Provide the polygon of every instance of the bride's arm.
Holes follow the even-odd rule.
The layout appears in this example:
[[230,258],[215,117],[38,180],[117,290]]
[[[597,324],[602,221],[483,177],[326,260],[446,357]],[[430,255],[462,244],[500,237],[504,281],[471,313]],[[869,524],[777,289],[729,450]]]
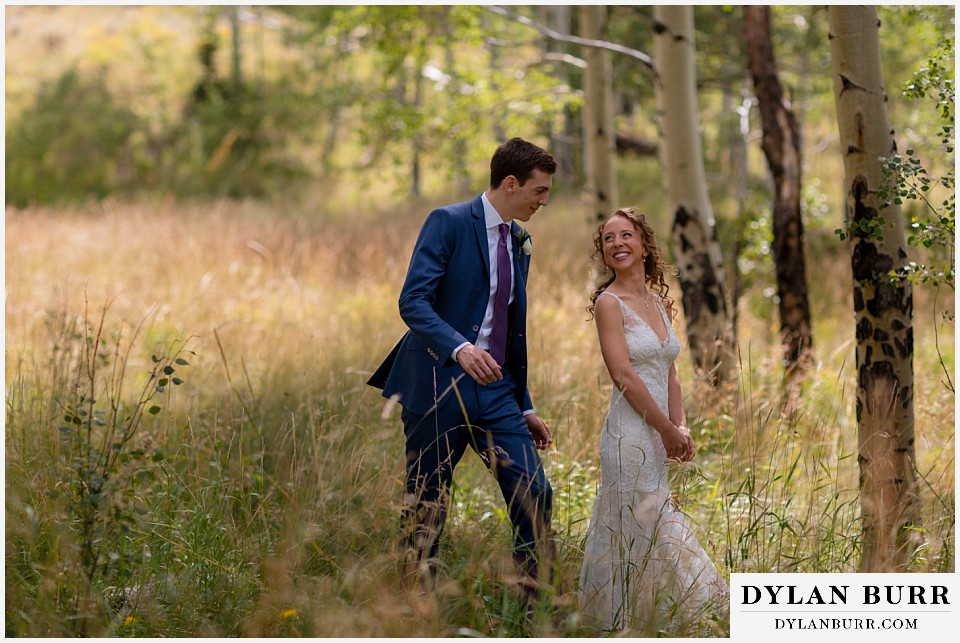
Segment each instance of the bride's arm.
[[660,434],[669,457],[681,457],[687,452],[687,442],[681,431],[659,407],[643,382],[634,370],[631,364],[623,328],[623,314],[618,301],[612,297],[601,297],[595,303],[595,317],[601,351],[605,365],[615,385],[623,394],[628,403],[642,418]]
[[675,363],[672,363],[670,368],[668,380],[669,402],[669,416],[671,421],[676,425],[684,428],[687,424],[683,407],[681,386],[677,372]]
[[675,363],[672,363],[670,369],[668,379],[668,406],[670,420],[679,428],[687,443],[687,453],[681,460],[688,461],[694,457],[695,453],[695,448],[694,443],[689,431],[682,402],[682,394],[681,387]]

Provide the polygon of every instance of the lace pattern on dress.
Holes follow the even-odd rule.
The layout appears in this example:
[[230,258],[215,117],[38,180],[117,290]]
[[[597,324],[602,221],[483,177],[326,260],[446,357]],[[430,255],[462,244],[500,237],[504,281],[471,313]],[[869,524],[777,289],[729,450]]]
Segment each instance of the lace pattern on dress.
[[[596,625],[611,630],[629,626],[662,625],[663,618],[695,618],[695,613],[727,598],[727,584],[699,544],[693,530],[671,501],[667,481],[667,456],[659,435],[630,405],[619,390],[615,387],[600,440],[601,487],[589,526],[579,587],[581,612]],[[679,352],[679,345],[661,298],[656,298],[668,334],[663,341],[637,313],[614,294],[603,292],[620,302],[631,365],[664,413],[668,413],[669,371]]]

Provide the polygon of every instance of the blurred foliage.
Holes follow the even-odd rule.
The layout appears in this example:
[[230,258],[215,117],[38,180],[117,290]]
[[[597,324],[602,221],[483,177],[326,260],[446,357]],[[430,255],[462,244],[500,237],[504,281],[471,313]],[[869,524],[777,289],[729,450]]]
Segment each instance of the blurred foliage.
[[[393,201],[412,196],[466,196],[485,184],[489,151],[503,136],[519,134],[542,144],[579,117],[582,47],[552,42],[567,58],[544,56],[547,42],[539,32],[477,6],[299,5],[262,7],[118,8],[13,7],[8,18],[7,122],[7,202],[18,206],[129,192],[220,197],[308,196],[349,210],[361,197]],[[730,185],[739,170],[734,149],[758,130],[756,113],[749,114],[745,135],[736,112],[752,94],[743,49],[741,7],[698,5],[695,16],[699,95],[705,167],[724,246],[738,236],[723,229],[746,212]],[[772,22],[783,83],[803,130],[805,179],[823,180],[828,210],[841,217],[840,192],[826,188],[839,166],[831,91],[826,11],[814,6],[775,6]],[[952,6],[885,6],[880,8],[885,72],[889,86],[901,86],[953,24]],[[617,132],[638,140],[655,142],[657,133],[653,74],[629,57],[613,55]],[[611,5],[608,40],[651,53],[653,24],[651,7]],[[925,152],[936,138],[936,122],[906,100],[891,100],[891,116],[907,146]],[[761,154],[751,150],[746,160],[750,198],[761,204],[771,192]],[[650,211],[663,198],[658,181],[642,186],[624,185],[625,194]],[[513,10],[543,23],[543,8],[516,6]],[[27,29],[51,31],[28,46]],[[631,174],[636,161],[624,154],[620,173]],[[91,27],[82,33],[68,28],[79,18]],[[572,10],[570,31],[577,34],[577,12]]]
[[202,98],[191,97],[179,120],[158,131],[116,100],[108,90],[102,75],[85,75],[74,69],[42,87],[33,105],[15,119],[9,128],[6,159],[7,202],[19,206],[104,197],[111,194],[156,192],[178,196],[263,197],[307,176],[300,159],[283,151],[287,140],[297,134],[297,125],[306,126],[302,114],[270,87],[263,87],[257,94],[243,86],[233,88],[221,83],[198,84],[197,91],[204,87]]
[[134,133],[140,128],[140,121],[130,110],[115,101],[108,90],[102,75],[83,75],[75,69],[70,69],[58,78],[41,85],[33,105],[8,128],[5,161],[7,202],[21,207],[31,203],[47,203],[57,200],[69,200],[93,196],[100,197],[129,188],[137,179],[131,165]]
[[[909,221],[906,241],[911,247],[928,251],[934,265],[909,261],[905,275],[893,271],[889,276],[896,280],[908,276],[913,282],[955,288],[955,174],[952,164],[939,176],[928,168],[915,149],[908,147],[903,154],[897,153],[889,158],[882,158],[883,182],[876,192],[883,207],[903,206]],[[902,88],[903,95],[913,100],[926,99],[928,108],[937,115],[941,126],[937,135],[940,152],[945,159],[955,159],[955,136],[954,39],[947,38],[939,43],[927,61]],[[842,239],[857,235],[882,241],[884,225],[882,219],[869,219],[850,223],[834,232]]]
[[[904,153],[885,160],[883,169],[885,181],[877,195],[886,203],[899,204],[912,203],[920,206],[910,213],[907,241],[910,246],[929,252],[931,263],[909,262],[906,272],[912,281],[939,287],[942,283],[955,291],[955,171],[952,165],[941,175],[929,171],[914,149],[908,148]],[[955,157],[955,95],[954,38],[948,38],[941,41],[926,63],[902,89],[903,95],[914,100],[926,100],[928,106],[932,101],[940,123],[940,129],[937,135],[944,157],[952,161]]]
[[[163,88],[163,82],[140,79],[142,94],[135,102],[151,105],[157,113],[129,108],[121,98],[122,90],[111,90],[108,73],[119,64],[101,65],[88,72],[75,65],[54,80],[42,84],[31,104],[12,117],[7,128],[6,201],[17,206],[104,197],[111,194],[156,193],[178,196],[265,197],[307,177],[301,157],[286,151],[287,144],[315,122],[305,101],[290,100],[287,75],[251,83],[224,78],[214,66],[221,39],[209,20],[200,30],[196,46],[199,61],[194,87],[177,99],[178,109],[160,109],[158,105],[171,97],[156,96]],[[156,68],[157,43],[138,43],[146,65]]]
[[292,155],[284,153],[286,142],[297,134],[298,122],[304,122],[286,101],[273,99],[284,94],[265,87],[260,97],[244,86],[223,88],[219,85],[211,85],[203,99],[192,101],[182,120],[165,133],[161,144],[156,146],[157,155],[151,160],[155,186],[165,192],[183,196],[205,195],[221,197],[264,197],[281,190],[307,175],[301,161]]
[[[428,154],[434,188],[454,192],[447,184],[454,180],[473,189],[488,177],[471,175],[472,168],[486,167],[496,127],[508,132],[525,132],[524,137],[536,140],[545,136],[548,122],[560,119],[565,102],[575,99],[569,88],[556,88],[556,82],[537,61],[537,48],[531,46],[529,30],[510,23],[501,25],[498,39],[489,38],[491,15],[478,6],[347,6],[343,7],[289,7],[282,10],[297,21],[290,31],[332,73],[315,78],[326,94],[335,98],[329,110],[357,122],[354,141],[362,150],[359,161],[365,168],[392,167],[405,171],[415,157]],[[400,184],[405,194],[418,192],[419,185]],[[331,131],[331,135],[346,140],[344,132]]]

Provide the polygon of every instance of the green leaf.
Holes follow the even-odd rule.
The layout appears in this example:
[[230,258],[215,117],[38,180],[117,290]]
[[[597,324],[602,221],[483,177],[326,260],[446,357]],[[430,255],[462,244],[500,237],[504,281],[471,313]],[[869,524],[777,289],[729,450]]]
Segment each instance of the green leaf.
[[185,359],[181,358],[177,358],[175,361],[176,364],[186,366],[184,365],[188,365],[188,363]]
[[155,415],[159,413],[162,410],[160,406],[155,405],[150,407],[148,411],[151,415]]
[[155,474],[151,470],[147,469],[142,469],[137,471],[135,475],[135,479],[140,482],[147,481],[151,481],[155,479]]

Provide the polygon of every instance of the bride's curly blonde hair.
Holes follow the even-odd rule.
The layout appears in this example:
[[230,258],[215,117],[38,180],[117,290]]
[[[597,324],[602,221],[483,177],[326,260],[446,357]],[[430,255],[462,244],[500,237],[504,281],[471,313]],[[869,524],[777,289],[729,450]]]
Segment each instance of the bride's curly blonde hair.
[[677,312],[673,306],[673,300],[668,294],[670,288],[665,279],[665,274],[669,267],[663,259],[655,238],[655,233],[643,213],[636,213],[634,207],[617,210],[599,225],[593,237],[594,249],[592,258],[597,264],[602,279],[590,297],[591,304],[586,308],[591,320],[594,317],[596,302],[601,293],[605,291],[615,279],[615,272],[605,263],[603,255],[603,230],[607,223],[619,216],[628,219],[640,234],[644,249],[647,253],[644,259],[645,280],[651,290],[661,297],[671,320],[676,320]]

